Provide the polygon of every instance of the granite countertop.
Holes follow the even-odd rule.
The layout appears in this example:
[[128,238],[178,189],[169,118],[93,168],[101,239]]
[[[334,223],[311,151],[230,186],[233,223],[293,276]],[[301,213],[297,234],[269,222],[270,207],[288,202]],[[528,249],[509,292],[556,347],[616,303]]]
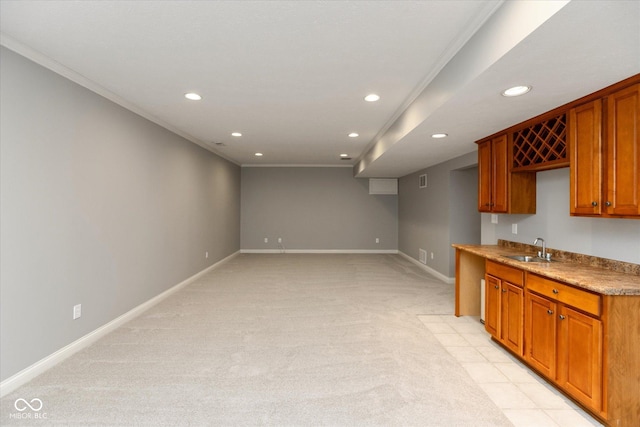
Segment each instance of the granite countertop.
[[535,263],[522,262],[508,258],[509,255],[532,255],[536,253],[530,245],[516,244],[511,242],[499,241],[499,245],[478,245],[452,244],[453,247],[470,253],[552,279],[567,283],[583,289],[606,295],[640,295],[640,265],[620,262],[565,252],[549,250],[552,254],[557,253],[559,256],[556,261]]

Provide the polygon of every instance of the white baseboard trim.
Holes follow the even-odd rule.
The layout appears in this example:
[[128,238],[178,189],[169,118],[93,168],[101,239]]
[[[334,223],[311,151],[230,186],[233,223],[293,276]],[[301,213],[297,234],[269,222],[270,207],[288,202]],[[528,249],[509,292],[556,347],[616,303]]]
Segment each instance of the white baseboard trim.
[[449,277],[424,264],[412,257],[408,255],[401,251],[399,251],[399,255],[400,255],[421,268],[430,274],[434,276],[440,280],[448,284],[455,284],[455,277]]
[[139,305],[122,315],[53,353],[10,377],[0,383],[0,398],[5,396],[39,375],[81,350],[87,347],[117,328],[136,317],[160,302],[188,285],[207,273],[229,260],[238,255],[238,251],[208,267],[158,295]]
[[398,254],[398,250],[357,250],[359,249],[343,250],[339,249],[335,250],[328,250],[312,249],[308,250],[304,249],[287,249],[283,250],[277,249],[241,249],[240,252],[244,254],[278,254],[282,253],[293,254]]

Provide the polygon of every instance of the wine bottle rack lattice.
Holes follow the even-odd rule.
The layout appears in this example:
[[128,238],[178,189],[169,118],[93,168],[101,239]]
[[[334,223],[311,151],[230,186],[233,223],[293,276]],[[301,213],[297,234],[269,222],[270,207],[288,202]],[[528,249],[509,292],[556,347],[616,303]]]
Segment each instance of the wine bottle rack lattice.
[[567,161],[566,115],[567,114],[563,114],[557,117],[549,119],[513,133],[513,169],[528,168],[538,168],[546,164]]

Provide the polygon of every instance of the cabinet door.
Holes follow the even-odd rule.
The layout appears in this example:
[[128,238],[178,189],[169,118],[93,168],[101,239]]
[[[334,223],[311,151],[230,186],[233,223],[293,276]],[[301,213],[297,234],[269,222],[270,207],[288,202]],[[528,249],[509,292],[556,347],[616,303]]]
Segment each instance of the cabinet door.
[[501,289],[501,298],[500,311],[501,311],[499,332],[500,336],[500,341],[509,349],[520,356],[523,356],[523,341],[522,337],[523,333],[523,308],[524,302],[523,289],[510,283],[503,281]]
[[556,373],[556,304],[550,300],[526,291],[526,298],[525,335],[526,339],[525,358],[529,363],[533,367],[546,376],[551,379],[555,379]]
[[602,207],[602,141],[601,134],[602,112],[602,103],[600,99],[590,103],[571,109],[569,113],[570,172],[570,215],[600,215]]
[[491,141],[486,141],[478,145],[478,210],[481,212],[490,212],[492,207],[492,158]]
[[557,381],[567,392],[584,404],[598,411],[602,408],[602,321],[583,314],[565,306],[560,306],[558,316],[558,336]]
[[485,330],[495,337],[499,339],[498,331],[499,329],[500,317],[501,281],[497,278],[487,274],[485,277]]
[[607,213],[613,215],[640,216],[640,84],[638,84],[610,95],[607,102],[607,187],[605,204]]
[[508,203],[508,172],[509,158],[508,141],[506,135],[502,135],[492,140],[493,173],[492,176],[492,212],[501,213],[507,213],[509,208]]

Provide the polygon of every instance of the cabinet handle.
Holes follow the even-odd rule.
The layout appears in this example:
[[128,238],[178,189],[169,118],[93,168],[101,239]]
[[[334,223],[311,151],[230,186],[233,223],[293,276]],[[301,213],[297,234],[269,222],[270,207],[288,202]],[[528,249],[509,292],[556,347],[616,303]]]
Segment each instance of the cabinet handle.
[[559,315],[559,317],[562,321],[563,320],[566,318],[564,315]]
[[558,294],[560,292],[556,289],[552,289],[554,290],[552,291],[554,294]]
[[592,206],[596,207],[597,205],[598,207],[598,202],[597,201],[593,201],[592,204]]
[[605,203],[607,207],[609,207],[613,204],[609,201],[608,201]]
[[553,314],[553,310],[549,310],[551,309],[547,310],[547,312],[550,316],[551,315]]

